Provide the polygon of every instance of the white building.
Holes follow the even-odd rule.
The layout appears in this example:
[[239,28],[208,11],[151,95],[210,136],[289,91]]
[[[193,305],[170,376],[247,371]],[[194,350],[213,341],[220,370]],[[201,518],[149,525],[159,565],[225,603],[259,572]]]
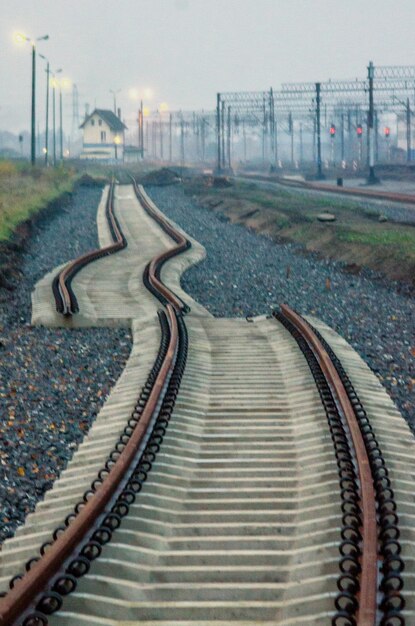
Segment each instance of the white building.
[[83,131],[83,148],[80,159],[117,160],[124,160],[124,134],[127,127],[111,110],[95,109],[84,121],[80,127]]

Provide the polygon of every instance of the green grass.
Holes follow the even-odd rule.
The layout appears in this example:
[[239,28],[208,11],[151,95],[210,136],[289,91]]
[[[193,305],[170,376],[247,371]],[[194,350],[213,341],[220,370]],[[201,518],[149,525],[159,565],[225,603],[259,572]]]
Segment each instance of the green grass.
[[373,246],[391,246],[395,248],[399,251],[399,249],[414,253],[415,253],[415,229],[411,230],[383,230],[377,229],[372,232],[366,231],[354,231],[356,230],[342,231],[338,231],[338,238],[342,241],[352,243],[356,243]]
[[77,175],[73,170],[62,167],[45,169],[46,168],[33,168],[29,165],[4,160],[0,160],[0,241],[6,241],[11,237],[17,226],[45,207],[63,194],[72,191]]

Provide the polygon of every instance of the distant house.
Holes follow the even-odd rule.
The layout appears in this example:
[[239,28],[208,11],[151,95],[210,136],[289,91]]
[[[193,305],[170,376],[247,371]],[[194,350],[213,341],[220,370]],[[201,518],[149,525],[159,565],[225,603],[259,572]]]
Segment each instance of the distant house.
[[83,148],[80,159],[117,160],[124,160],[124,133],[127,127],[111,110],[96,109],[89,115],[88,115],[80,127],[83,131]]

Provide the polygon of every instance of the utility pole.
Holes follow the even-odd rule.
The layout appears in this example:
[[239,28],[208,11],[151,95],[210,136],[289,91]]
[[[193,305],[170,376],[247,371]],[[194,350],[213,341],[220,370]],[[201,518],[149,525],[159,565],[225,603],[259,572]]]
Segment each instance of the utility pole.
[[288,119],[291,144],[291,163],[294,167],[294,126],[293,121],[292,114],[290,111],[289,116],[289,121]]
[[345,160],[345,130],[344,117],[344,113],[345,112],[341,111],[341,123],[340,127],[341,135],[341,156],[342,166]]
[[266,136],[266,132],[267,128],[266,126],[267,122],[266,117],[266,108],[265,97],[263,100],[263,112],[262,143],[262,161],[264,165],[265,163],[265,156]]
[[162,161],[164,157],[163,142],[163,123],[162,118],[160,113],[159,116],[159,124],[160,144],[160,157]]
[[303,126],[301,121],[299,127],[300,146],[300,165],[304,164],[303,163]]
[[325,178],[322,171],[321,145],[321,89],[321,83],[315,83],[316,91],[316,123],[317,145],[317,179],[321,180]]
[[46,114],[45,137],[45,166],[48,166],[49,156],[49,130],[48,126],[49,122],[49,84],[50,68],[49,61],[47,61],[47,67],[46,72],[47,76],[46,87]]
[[147,157],[149,154],[149,123],[150,122],[146,121],[146,151]]
[[139,115],[140,123],[140,142],[141,154],[141,158],[144,159],[144,115],[143,102],[141,99]]
[[245,120],[244,118],[242,122],[243,134],[243,141],[244,159],[244,163],[246,163],[247,157],[247,151],[246,132]]
[[36,146],[35,123],[35,93],[36,71],[36,47],[34,41],[32,44],[32,84],[31,107],[31,163],[34,167],[36,160]]
[[185,154],[184,135],[184,121],[182,116],[180,124],[181,130],[181,167],[184,168],[185,160]]
[[202,115],[201,122],[201,139],[202,159],[203,164],[205,161],[205,153],[206,125],[206,120]]
[[220,93],[217,93],[216,121],[217,139],[217,172],[220,173],[221,169],[221,104]]
[[375,184],[379,182],[379,179],[375,176],[374,162],[374,109],[373,84],[374,78],[374,67],[372,62],[370,62],[368,68],[369,90],[369,100],[368,123],[368,131],[369,153],[369,175],[367,181],[368,184]]
[[231,169],[231,106],[228,106],[227,125],[227,141],[228,163],[228,167],[230,171]]
[[407,162],[411,162],[411,111],[409,97],[407,98],[406,107],[406,129],[407,149]]
[[63,130],[62,125],[63,127],[63,121],[62,100],[62,86],[60,81],[59,92],[59,96],[60,118],[60,134],[59,132],[60,140],[60,161],[63,162]]
[[169,116],[169,158],[170,164],[172,161],[172,113],[170,113]]
[[221,142],[222,164],[221,166],[224,170],[225,166],[225,103],[223,100],[221,103]]
[[56,81],[54,77],[53,81],[52,90],[52,94],[53,116],[53,165],[56,166],[56,104],[55,100],[56,100],[55,96],[56,90]]

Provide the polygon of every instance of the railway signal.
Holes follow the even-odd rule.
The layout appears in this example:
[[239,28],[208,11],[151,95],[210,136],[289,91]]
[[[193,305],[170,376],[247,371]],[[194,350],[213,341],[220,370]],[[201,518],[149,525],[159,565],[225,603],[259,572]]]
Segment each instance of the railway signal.
[[332,139],[336,138],[335,137],[336,131],[336,126],[333,124],[331,124],[329,132]]
[[356,129],[357,135],[359,139],[362,139],[363,130],[362,125],[359,124]]
[[386,126],[385,128],[384,126],[384,134],[386,138],[389,138],[390,136],[390,128]]

